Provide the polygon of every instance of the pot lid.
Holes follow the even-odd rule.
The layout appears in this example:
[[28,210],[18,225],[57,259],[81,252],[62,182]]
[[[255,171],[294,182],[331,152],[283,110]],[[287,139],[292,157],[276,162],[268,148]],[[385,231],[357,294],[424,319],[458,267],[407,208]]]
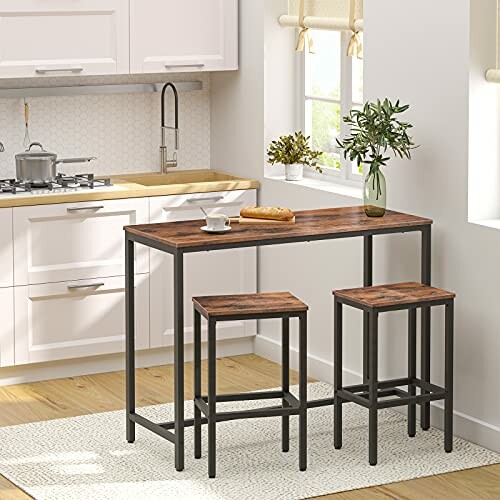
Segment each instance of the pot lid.
[[[58,158],[56,153],[47,152],[43,147],[41,143],[37,142],[32,142],[29,146],[25,151],[17,154],[15,156],[16,159],[45,159],[49,158],[55,161]],[[32,146],[36,146],[41,149],[36,151],[31,151]]]

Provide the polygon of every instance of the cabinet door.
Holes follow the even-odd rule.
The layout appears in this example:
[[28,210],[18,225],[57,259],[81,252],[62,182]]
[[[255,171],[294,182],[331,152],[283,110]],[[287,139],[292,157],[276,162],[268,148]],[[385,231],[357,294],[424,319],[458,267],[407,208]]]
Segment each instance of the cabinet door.
[[[15,296],[16,334],[15,339],[15,365],[119,352],[123,352],[125,343],[125,309],[124,276],[105,279],[15,287]],[[136,275],[135,285],[136,309],[136,349],[149,348],[149,275]]]
[[[124,258],[124,226],[147,223],[149,219],[149,200],[145,198],[24,207],[14,208],[14,277],[15,285],[22,285],[115,276],[123,275],[125,267]],[[149,250],[139,245],[136,254],[136,273],[149,272]]]
[[[256,248],[232,249],[190,254],[184,256],[184,299],[185,343],[191,343],[193,339],[192,332],[192,296],[237,293],[254,293],[256,289],[257,274],[256,265]],[[243,206],[255,205],[256,195],[254,190],[160,197],[151,199],[151,222],[169,222],[199,219],[201,215],[200,206],[210,213],[223,213],[229,216],[236,216]],[[173,256],[151,249],[151,347],[157,347],[173,345]],[[218,339],[242,337],[255,334],[255,322],[223,322],[218,325]],[[203,321],[203,335],[206,339],[206,326]],[[200,220],[200,227],[204,224]]]
[[4,209],[0,209],[0,287],[7,287],[13,285],[13,245],[12,208],[6,208]]
[[129,73],[129,13],[128,0],[0,0],[0,77],[22,77],[64,75],[85,75]]
[[132,73],[145,73],[210,71],[238,69],[238,21],[237,0],[130,0],[130,48]]
[[14,364],[14,288],[10,287],[11,288],[0,288],[0,317],[2,323],[0,329],[0,367],[11,366]]

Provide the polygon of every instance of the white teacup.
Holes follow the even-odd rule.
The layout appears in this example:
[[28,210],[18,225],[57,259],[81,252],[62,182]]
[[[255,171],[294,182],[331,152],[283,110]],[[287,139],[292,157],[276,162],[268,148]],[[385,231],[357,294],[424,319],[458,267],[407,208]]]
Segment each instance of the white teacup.
[[208,231],[222,231],[230,225],[230,219],[226,215],[220,214],[215,214],[206,216],[206,223]]

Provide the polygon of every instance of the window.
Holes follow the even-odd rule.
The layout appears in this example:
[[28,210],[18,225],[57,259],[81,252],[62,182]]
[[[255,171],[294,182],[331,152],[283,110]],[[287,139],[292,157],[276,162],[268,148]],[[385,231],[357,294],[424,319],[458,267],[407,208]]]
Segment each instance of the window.
[[[305,49],[300,62],[300,101],[299,124],[306,134],[311,136],[312,146],[324,152],[320,162],[323,169],[323,175],[334,177],[339,181],[349,183],[362,181],[362,174],[358,166],[344,159],[336,144],[336,138],[348,136],[349,128],[341,119],[354,108],[361,107],[363,102],[363,64],[361,60],[347,56],[347,48],[351,34],[347,32],[312,30],[315,54],[310,54]],[[310,168],[307,175],[315,175]]]

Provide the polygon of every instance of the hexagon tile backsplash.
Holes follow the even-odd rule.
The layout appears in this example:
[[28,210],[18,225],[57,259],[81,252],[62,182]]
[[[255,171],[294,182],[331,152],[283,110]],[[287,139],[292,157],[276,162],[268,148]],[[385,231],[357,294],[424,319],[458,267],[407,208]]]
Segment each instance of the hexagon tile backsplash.
[[[41,142],[47,150],[57,153],[59,158],[68,157],[97,156],[97,160],[87,164],[66,164],[59,167],[60,171],[69,174],[93,172],[100,175],[154,171],[159,170],[160,120],[160,93],[144,94],[90,95],[85,96],[29,98],[30,110],[30,140]],[[210,168],[210,82],[208,74],[197,74],[189,78],[184,74],[182,80],[202,80],[203,91],[179,92],[180,122],[180,146],[178,157],[180,169]],[[5,152],[0,153],[0,178],[15,177],[15,154],[23,150],[24,126],[24,108],[22,99],[2,98],[0,102],[0,140],[5,144]],[[167,106],[169,124],[173,119],[173,98],[169,92]],[[148,77],[150,81],[166,81],[164,74],[161,79]],[[130,78],[124,77],[119,83],[131,83]],[[170,137],[169,144],[171,153],[174,139]],[[180,77],[173,76],[167,79],[174,81]]]

